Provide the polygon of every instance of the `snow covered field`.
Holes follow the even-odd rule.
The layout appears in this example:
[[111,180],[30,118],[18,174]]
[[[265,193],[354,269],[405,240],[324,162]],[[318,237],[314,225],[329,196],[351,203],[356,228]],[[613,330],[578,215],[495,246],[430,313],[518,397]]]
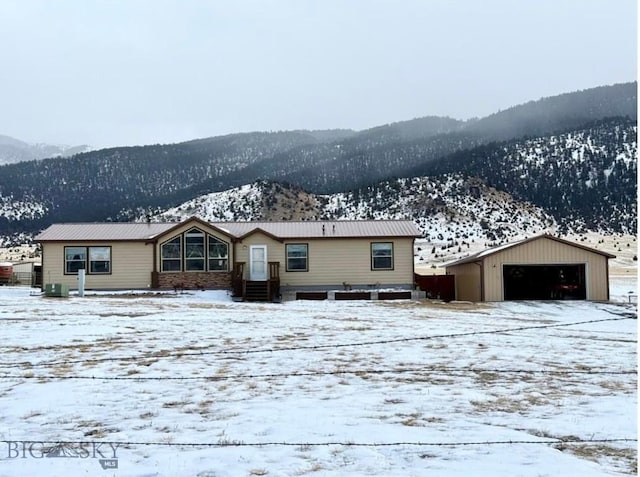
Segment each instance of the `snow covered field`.
[[[612,303],[548,302],[481,304],[397,301],[393,302],[288,302],[281,304],[234,303],[223,292],[95,295],[57,299],[40,297],[27,288],[0,287],[0,476],[268,476],[582,476],[628,475],[636,473],[636,303],[628,304],[628,292],[636,289],[636,277],[612,277]],[[44,449],[54,449],[65,457],[42,457]],[[22,441],[69,442],[61,445],[26,444]]]

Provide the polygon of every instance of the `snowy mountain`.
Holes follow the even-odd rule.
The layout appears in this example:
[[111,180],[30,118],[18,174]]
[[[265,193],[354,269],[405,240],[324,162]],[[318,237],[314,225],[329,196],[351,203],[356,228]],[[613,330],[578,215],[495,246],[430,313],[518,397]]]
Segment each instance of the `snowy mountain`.
[[499,190],[507,191],[518,199],[536,204],[554,216],[560,225],[575,228],[581,224],[584,229],[618,232],[635,233],[637,226],[637,122],[628,118],[612,118],[585,125],[579,128],[545,136],[491,144],[464,151],[421,166],[411,171],[410,175],[438,175],[463,171],[470,176],[477,177]]
[[77,146],[53,145],[41,143],[32,144],[4,135],[0,135],[0,165],[47,158],[62,157],[68,157],[79,153],[88,151],[89,147],[85,145]]
[[[287,186],[274,182],[262,181],[221,192],[204,195],[164,211],[138,211],[137,221],[180,221],[193,215],[209,221],[292,220],[314,220],[405,219],[414,220],[422,232],[424,238],[434,242],[454,244],[477,238],[490,241],[509,240],[522,235],[556,230],[556,220],[542,209],[531,204],[516,200],[508,194],[486,186],[482,181],[456,174],[433,178],[425,177],[387,181],[373,187],[352,192],[326,195],[314,195],[294,186]],[[133,211],[123,211],[127,216]]]

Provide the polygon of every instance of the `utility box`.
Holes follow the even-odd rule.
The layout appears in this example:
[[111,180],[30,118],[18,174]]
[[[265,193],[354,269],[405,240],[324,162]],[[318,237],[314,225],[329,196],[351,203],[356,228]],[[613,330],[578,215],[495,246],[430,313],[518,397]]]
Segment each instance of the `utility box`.
[[69,286],[65,284],[55,283],[57,284],[45,284],[45,296],[50,297],[69,297]]

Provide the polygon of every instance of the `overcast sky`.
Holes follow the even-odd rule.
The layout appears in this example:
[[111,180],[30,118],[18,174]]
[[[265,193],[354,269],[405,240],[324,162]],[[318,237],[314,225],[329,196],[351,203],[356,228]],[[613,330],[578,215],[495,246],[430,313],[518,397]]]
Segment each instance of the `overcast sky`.
[[462,119],[479,117],[534,99],[591,87],[637,80],[637,9],[635,0],[211,0],[0,0],[0,133],[27,141],[63,144],[89,144],[95,147],[174,142],[229,133],[262,130],[345,128],[360,129],[431,114]]

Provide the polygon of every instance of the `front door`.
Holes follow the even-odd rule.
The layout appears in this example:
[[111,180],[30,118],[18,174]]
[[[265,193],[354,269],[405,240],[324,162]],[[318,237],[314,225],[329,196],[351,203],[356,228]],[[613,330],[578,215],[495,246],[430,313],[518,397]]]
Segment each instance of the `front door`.
[[250,275],[249,279],[253,281],[263,281],[267,280],[267,245],[252,245],[250,248]]

